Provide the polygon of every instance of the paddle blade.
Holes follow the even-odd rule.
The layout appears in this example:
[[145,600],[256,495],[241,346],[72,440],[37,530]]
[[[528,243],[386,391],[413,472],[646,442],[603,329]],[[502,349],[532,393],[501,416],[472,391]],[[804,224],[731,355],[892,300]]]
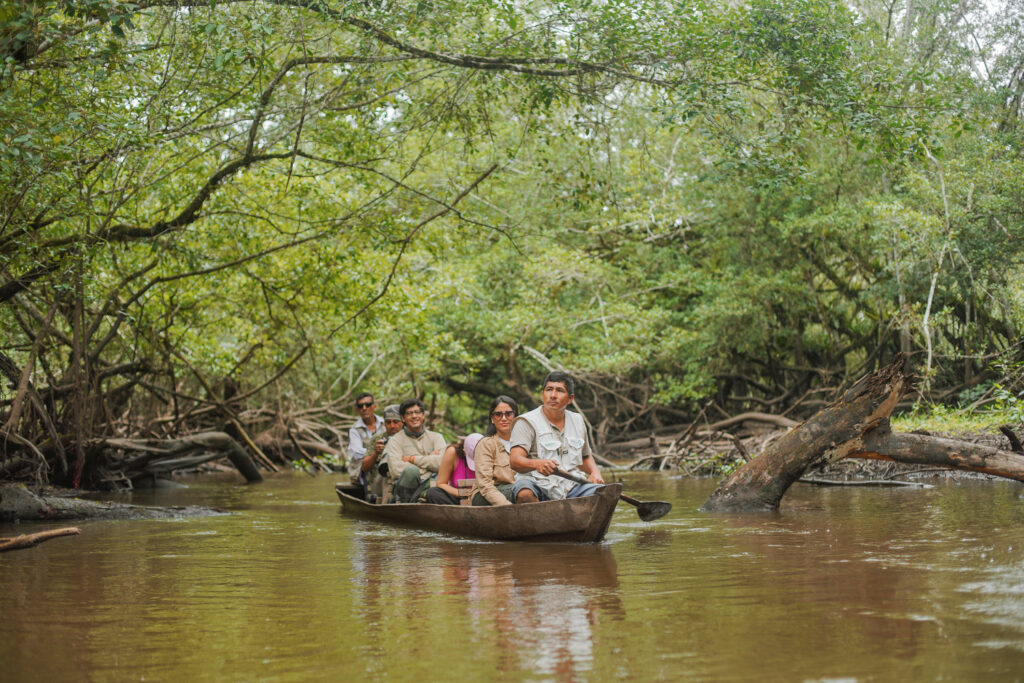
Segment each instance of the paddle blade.
[[642,521],[649,522],[661,518],[670,512],[672,508],[671,503],[660,501],[650,501],[648,502],[643,502],[636,506],[638,515]]

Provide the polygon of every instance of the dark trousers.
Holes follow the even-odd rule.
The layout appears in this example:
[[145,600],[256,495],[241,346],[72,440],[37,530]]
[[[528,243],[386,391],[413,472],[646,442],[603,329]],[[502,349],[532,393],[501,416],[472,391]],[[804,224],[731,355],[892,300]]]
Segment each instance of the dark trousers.
[[[508,484],[497,484],[496,489],[510,502],[514,502],[514,498],[512,492],[514,485],[510,483]],[[474,506],[490,506],[491,504],[480,492],[476,492],[473,497],[471,503]]]
[[441,488],[436,486],[427,489],[424,500],[428,503],[442,505],[460,505],[460,499]]

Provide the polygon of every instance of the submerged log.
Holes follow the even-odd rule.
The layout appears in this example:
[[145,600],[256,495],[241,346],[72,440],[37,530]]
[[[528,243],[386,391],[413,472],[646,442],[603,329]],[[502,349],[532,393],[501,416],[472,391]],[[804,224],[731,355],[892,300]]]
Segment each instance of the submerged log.
[[24,534],[11,538],[0,538],[0,552],[22,549],[33,547],[45,541],[55,538],[72,535],[78,535],[82,532],[76,527],[66,527],[30,534]]
[[707,512],[741,512],[777,510],[783,495],[808,469],[826,459],[841,459],[855,449],[848,443],[881,426],[887,426],[889,415],[911,382],[904,371],[904,357],[900,354],[889,366],[856,382],[841,398],[769,445],[761,455],[747,463],[725,480],[700,508]]
[[98,502],[63,496],[37,494],[21,484],[0,486],[0,521],[41,520],[118,519],[152,519],[194,516],[207,516],[225,514],[220,510],[193,506],[181,507],[147,507],[114,502]]

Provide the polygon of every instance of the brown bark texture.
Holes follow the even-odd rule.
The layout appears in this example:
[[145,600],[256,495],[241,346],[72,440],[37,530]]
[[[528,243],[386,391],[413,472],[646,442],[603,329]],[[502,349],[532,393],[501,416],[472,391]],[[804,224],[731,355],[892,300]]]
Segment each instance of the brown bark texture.
[[985,473],[1024,482],[1024,455],[988,446],[951,439],[911,433],[892,433],[882,427],[851,441],[850,446],[854,449],[845,457],[885,460],[907,464],[925,465]]
[[[245,478],[250,482],[262,481],[262,476],[253,461],[237,441],[224,432],[205,432],[174,439],[106,439],[101,442],[106,448],[143,453],[123,462],[120,467],[129,474],[141,472],[156,474],[170,471],[174,469],[189,467],[226,456]],[[195,456],[186,457],[194,453],[201,453]]]
[[78,535],[82,532],[76,527],[66,527],[30,534],[24,534],[11,538],[0,538],[0,552],[29,548],[51,539],[71,535]]
[[911,382],[904,370],[905,358],[900,354],[890,365],[857,381],[840,399],[811,417],[771,444],[759,457],[755,458],[728,477],[705,502],[701,510],[707,512],[748,512],[777,510],[784,494],[808,469],[825,458],[839,459],[847,456],[852,447],[848,442],[888,423],[888,417]]
[[99,519],[155,519],[217,515],[225,513],[215,509],[192,506],[156,507],[140,506],[114,502],[92,501],[46,493],[37,493],[20,484],[0,485],[0,522],[7,522],[28,520],[41,521]]

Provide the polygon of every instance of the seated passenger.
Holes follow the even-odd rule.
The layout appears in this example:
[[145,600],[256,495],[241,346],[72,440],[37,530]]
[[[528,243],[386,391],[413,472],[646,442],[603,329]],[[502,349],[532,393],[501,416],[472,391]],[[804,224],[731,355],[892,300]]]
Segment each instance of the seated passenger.
[[476,481],[470,495],[472,506],[496,506],[510,504],[513,500],[512,491],[516,476],[510,465],[510,441],[512,426],[518,412],[517,402],[510,397],[502,395],[497,397],[492,404],[489,415],[491,425],[488,429],[488,435],[476,445],[474,454]]
[[[517,472],[514,490],[516,504],[581,497],[597,494],[604,482],[587,439],[584,420],[580,414],[566,409],[574,398],[574,379],[564,371],[552,371],[545,379],[542,392],[542,405],[518,418],[513,426],[510,454],[512,468]],[[557,468],[569,474],[587,476],[589,483],[581,484],[554,474]]]
[[401,430],[403,425],[397,404],[393,404],[386,407],[384,413],[384,423],[385,431],[376,433],[366,444],[366,454],[359,463],[356,473],[355,483],[361,484],[364,488],[364,499],[371,503],[378,502],[383,499],[386,468],[383,464],[381,456],[390,437],[395,435]]
[[424,404],[418,399],[408,399],[400,405],[399,410],[404,426],[398,433],[390,437],[384,449],[383,458],[387,466],[387,482],[385,486],[386,502],[413,502],[426,481],[439,468],[442,450],[447,446],[444,437],[439,433],[424,429],[425,413]]
[[477,433],[472,433],[456,444],[449,444],[443,454],[437,477],[435,486],[427,490],[425,497],[427,503],[443,505],[459,505],[466,496],[459,493],[459,485],[462,480],[474,480],[474,450],[484,435]]
[[367,442],[376,435],[381,434],[384,430],[384,426],[380,418],[375,415],[376,402],[372,394],[365,392],[356,397],[355,406],[360,417],[349,431],[348,452],[348,473],[353,484],[359,483],[362,462],[367,453]]

